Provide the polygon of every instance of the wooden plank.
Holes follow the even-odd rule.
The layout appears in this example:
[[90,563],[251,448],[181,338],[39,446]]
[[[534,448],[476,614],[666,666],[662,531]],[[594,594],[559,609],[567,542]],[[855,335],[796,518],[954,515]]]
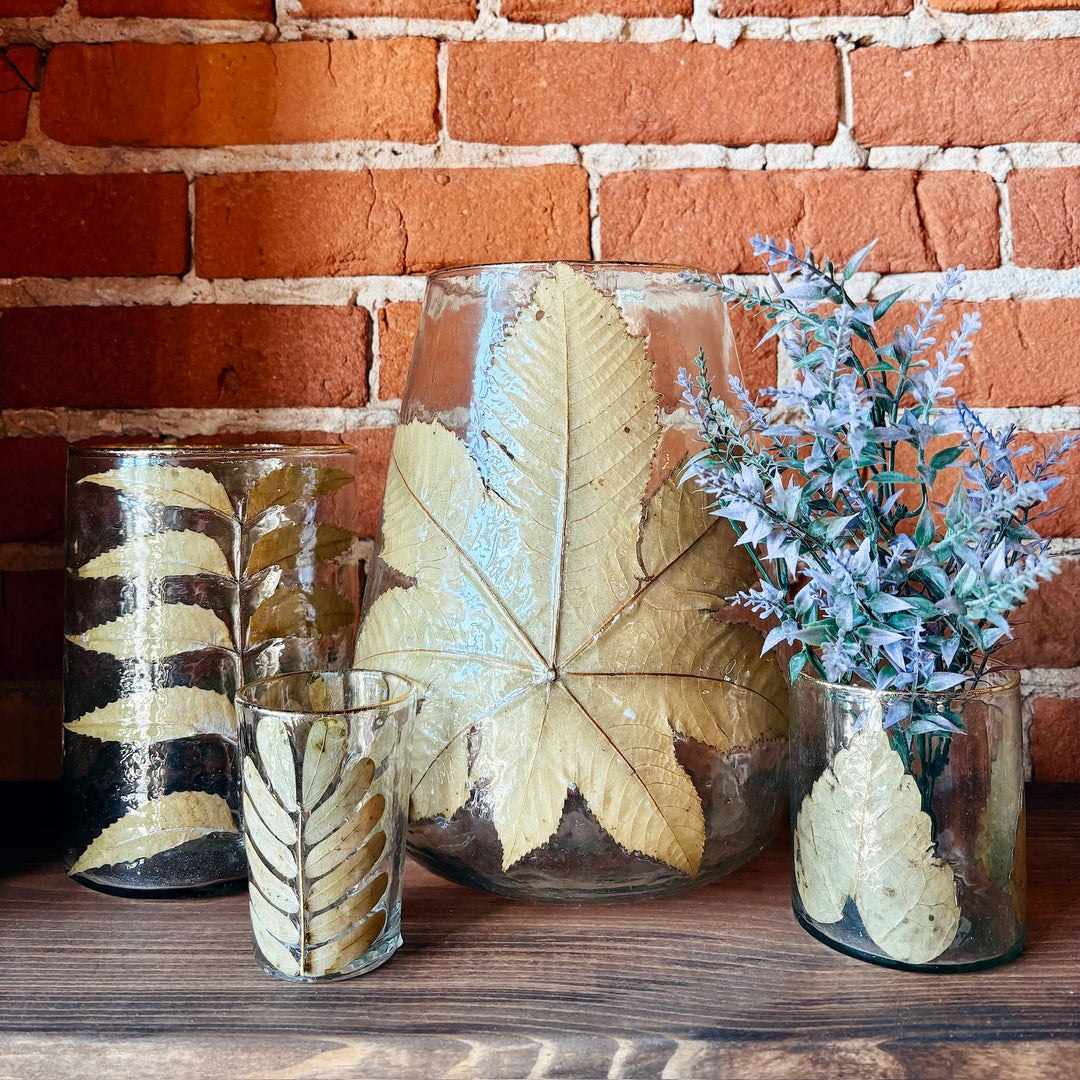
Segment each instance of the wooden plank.
[[254,967],[244,896],[182,901],[129,900],[100,894],[68,881],[54,862],[22,863],[0,877],[0,1077],[235,1077],[628,1076],[636,1077],[949,1076],[957,1080],[995,1075],[1076,1076],[1080,1039],[1080,788],[1062,786],[1032,791],[1030,825],[1031,899],[1028,947],[1018,961],[987,972],[951,976],[898,973],[837,954],[803,934],[790,913],[787,840],[781,839],[749,866],[712,885],[661,901],[594,907],[525,904],[467,890],[412,866],[407,877],[402,951],[383,969],[349,982],[302,987],[273,980]]

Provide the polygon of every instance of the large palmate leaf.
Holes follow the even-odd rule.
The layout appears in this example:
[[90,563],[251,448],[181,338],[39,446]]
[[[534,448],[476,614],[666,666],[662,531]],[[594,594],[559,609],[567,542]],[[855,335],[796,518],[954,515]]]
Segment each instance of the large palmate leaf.
[[317,719],[310,726],[298,761],[282,721],[272,716],[260,719],[255,732],[262,772],[248,756],[243,764],[243,793],[250,881],[250,911],[255,937],[263,956],[281,972],[293,976],[320,976],[344,970],[361,958],[383,929],[387,916],[384,900],[389,882],[386,871],[373,872],[386,850],[387,836],[379,826],[387,803],[383,793],[372,789],[376,766],[370,757],[349,756],[344,722],[334,718]]
[[131,811],[104,829],[91,843],[68,872],[75,875],[96,868],[146,858],[216,833],[237,834],[237,829],[227,802],[219,796],[203,792],[187,791],[172,793],[150,801]]
[[162,741],[202,735],[217,735],[230,741],[236,740],[236,720],[235,711],[229,696],[209,690],[182,686],[173,686],[147,692],[136,692],[85,714],[64,726],[71,731],[101,740],[147,745]]
[[128,465],[82,478],[79,483],[92,483],[115,489],[124,494],[162,505],[193,509],[212,510],[232,517],[233,508],[227,492],[220,482],[209,472],[194,467],[161,465]]
[[232,645],[227,625],[215,612],[197,605],[179,604],[164,604],[145,608],[122,615],[115,620],[92,627],[80,634],[67,635],[68,640],[88,650],[108,654],[121,659],[149,662],[162,660],[175,655],[209,648],[230,649]]
[[753,580],[752,567],[725,524],[709,516],[698,492],[669,482],[646,504],[660,432],[645,339],[629,335],[616,305],[581,274],[562,264],[541,284],[476,382],[486,388],[477,429],[466,444],[441,424],[413,421],[397,429],[387,483],[381,559],[416,584],[384,592],[370,608],[356,651],[356,665],[389,669],[423,683],[427,692],[414,740],[413,817],[451,816],[482,786],[501,842],[504,869],[547,841],[557,827],[569,790],[579,790],[601,824],[618,843],[694,875],[705,845],[701,799],[675,754],[675,730],[725,751],[785,733],[785,688],[774,662],[760,659],[761,637],[749,627],[717,621],[726,598]]
[[177,530],[160,533],[138,534],[122,544],[90,560],[76,571],[80,577],[93,578],[124,577],[130,579],[151,579],[205,573],[226,577],[230,575],[230,569],[221,546],[211,537],[193,530]]
[[930,817],[922,810],[919,790],[881,725],[880,715],[870,715],[803,800],[794,832],[794,863],[796,880],[803,906],[810,917],[825,924],[840,921],[848,898],[854,900],[868,937],[892,959],[913,964],[927,964],[950,946],[958,928],[960,916],[953,871],[949,864],[934,856]]

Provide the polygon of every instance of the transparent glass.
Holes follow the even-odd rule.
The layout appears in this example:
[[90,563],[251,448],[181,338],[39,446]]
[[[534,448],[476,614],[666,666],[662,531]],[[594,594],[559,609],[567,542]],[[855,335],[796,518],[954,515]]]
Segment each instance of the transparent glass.
[[791,812],[794,836],[793,906],[796,917],[811,934],[840,951],[887,966],[934,972],[974,970],[1016,957],[1024,943],[1026,892],[1024,777],[1019,680],[1017,673],[1003,672],[988,674],[976,690],[920,694],[923,711],[953,712],[966,730],[949,738],[928,734],[911,736],[909,752],[900,728],[884,730],[880,722],[893,700],[907,695],[829,684],[802,676],[792,688],[791,763]]
[[[726,524],[710,517],[700,493],[671,479],[693,439],[671,417],[680,397],[675,375],[704,349],[719,394],[738,365],[726,310],[716,299],[687,284],[678,267],[593,263],[468,266],[429,277],[394,447],[376,559],[369,569],[356,665],[387,667],[437,688],[426,696],[418,718],[410,850],[426,866],[451,879],[512,897],[555,902],[597,902],[660,896],[710,881],[744,863],[773,837],[786,797],[787,686],[773,660],[761,658],[761,633],[714,617],[753,573]],[[677,502],[683,527],[670,525]]]
[[233,695],[245,681],[280,671],[350,666],[359,606],[359,577],[354,450],[342,446],[188,447],[72,448],[68,458],[64,710],[65,862],[72,877],[95,888],[130,895],[187,895],[241,889],[247,877],[239,825],[239,787]]
[[410,680],[374,671],[288,673],[247,684],[237,696],[243,768],[243,820],[249,872],[249,905],[258,964],[269,973],[295,981],[333,981],[360,975],[385,963],[401,944],[400,917],[410,771],[410,743],[419,690]]

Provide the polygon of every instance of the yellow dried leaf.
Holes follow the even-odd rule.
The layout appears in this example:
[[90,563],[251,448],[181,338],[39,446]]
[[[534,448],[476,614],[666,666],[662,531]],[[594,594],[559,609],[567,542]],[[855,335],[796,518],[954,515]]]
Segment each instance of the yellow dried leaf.
[[906,963],[927,964],[947,949],[955,937],[960,917],[953,871],[948,863],[934,856],[930,817],[921,809],[921,795],[881,725],[880,710],[870,710],[863,724],[802,801],[794,832],[794,862],[797,887],[807,915],[823,924],[840,921],[847,898],[854,900],[868,937],[890,958]]
[[174,686],[149,692],[137,692],[94,710],[64,725],[68,730],[101,740],[146,745],[157,742],[202,735],[216,735],[235,742],[237,726],[234,706],[226,695],[203,689],[180,686]]
[[288,505],[302,498],[313,498],[346,485],[354,480],[352,474],[342,470],[314,466],[289,465],[278,468],[260,479],[252,488],[247,501],[247,517],[253,520],[274,505]]
[[104,829],[85,850],[70,870],[69,874],[78,874],[94,868],[144,859],[215,833],[237,834],[237,828],[227,802],[219,796],[202,792],[185,791],[173,793],[150,801],[131,811]]
[[384,504],[382,560],[416,584],[387,591],[370,607],[356,651],[356,666],[384,668],[415,679],[427,688],[413,743],[412,817],[452,816],[479,786],[492,810],[506,868],[547,841],[558,825],[569,789],[579,789],[602,826],[619,843],[695,875],[705,842],[700,796],[674,753],[675,730],[726,751],[785,733],[786,689],[774,661],[760,658],[761,636],[746,626],[726,626],[714,617],[730,595],[753,581],[753,568],[724,523],[710,517],[700,495],[671,481],[645,506],[660,430],[645,340],[628,334],[617,306],[581,273],[560,264],[519,316],[485,374],[489,400],[481,404],[482,428],[465,444],[439,423],[409,422],[396,432]]
[[316,807],[327,790],[338,777],[347,748],[347,735],[345,722],[338,718],[319,718],[312,722],[308,734],[303,755],[302,770],[302,799],[307,808]]
[[233,507],[226,490],[212,474],[199,468],[163,465],[129,465],[81,478],[80,483],[91,483],[115,489],[124,494],[158,504],[190,509],[211,510],[232,517]]
[[303,638],[314,638],[350,624],[355,618],[355,607],[347,597],[324,587],[305,589],[298,587],[282,587],[259,606],[250,619],[248,638],[249,644],[275,639],[292,637]]
[[127,613],[114,620],[91,628],[81,634],[66,636],[69,641],[90,651],[104,653],[126,660],[156,661],[184,653],[211,648],[228,650],[233,647],[228,627],[215,612],[197,605],[177,604],[162,604]]
[[90,560],[76,571],[79,577],[100,578],[118,577],[154,580],[167,577],[206,573],[224,577],[230,576],[230,568],[220,545],[206,534],[191,530],[182,530],[150,534],[138,534],[122,544]]
[[302,557],[305,563],[318,563],[327,561],[348,550],[356,536],[346,529],[331,525],[302,525],[290,524],[274,530],[260,537],[252,546],[247,566],[247,575],[252,576],[273,565],[279,565],[286,569],[294,569]]

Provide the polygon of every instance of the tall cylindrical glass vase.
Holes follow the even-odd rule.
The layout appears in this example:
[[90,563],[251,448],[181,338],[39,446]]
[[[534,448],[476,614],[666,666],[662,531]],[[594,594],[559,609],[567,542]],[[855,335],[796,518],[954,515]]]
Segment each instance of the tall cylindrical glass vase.
[[174,895],[241,888],[247,877],[238,822],[239,795],[234,694],[244,681],[285,670],[349,666],[355,637],[359,586],[353,451],[342,447],[265,446],[241,448],[127,447],[74,448],[68,464],[64,735],[65,859],[70,875],[94,888],[131,895]]

